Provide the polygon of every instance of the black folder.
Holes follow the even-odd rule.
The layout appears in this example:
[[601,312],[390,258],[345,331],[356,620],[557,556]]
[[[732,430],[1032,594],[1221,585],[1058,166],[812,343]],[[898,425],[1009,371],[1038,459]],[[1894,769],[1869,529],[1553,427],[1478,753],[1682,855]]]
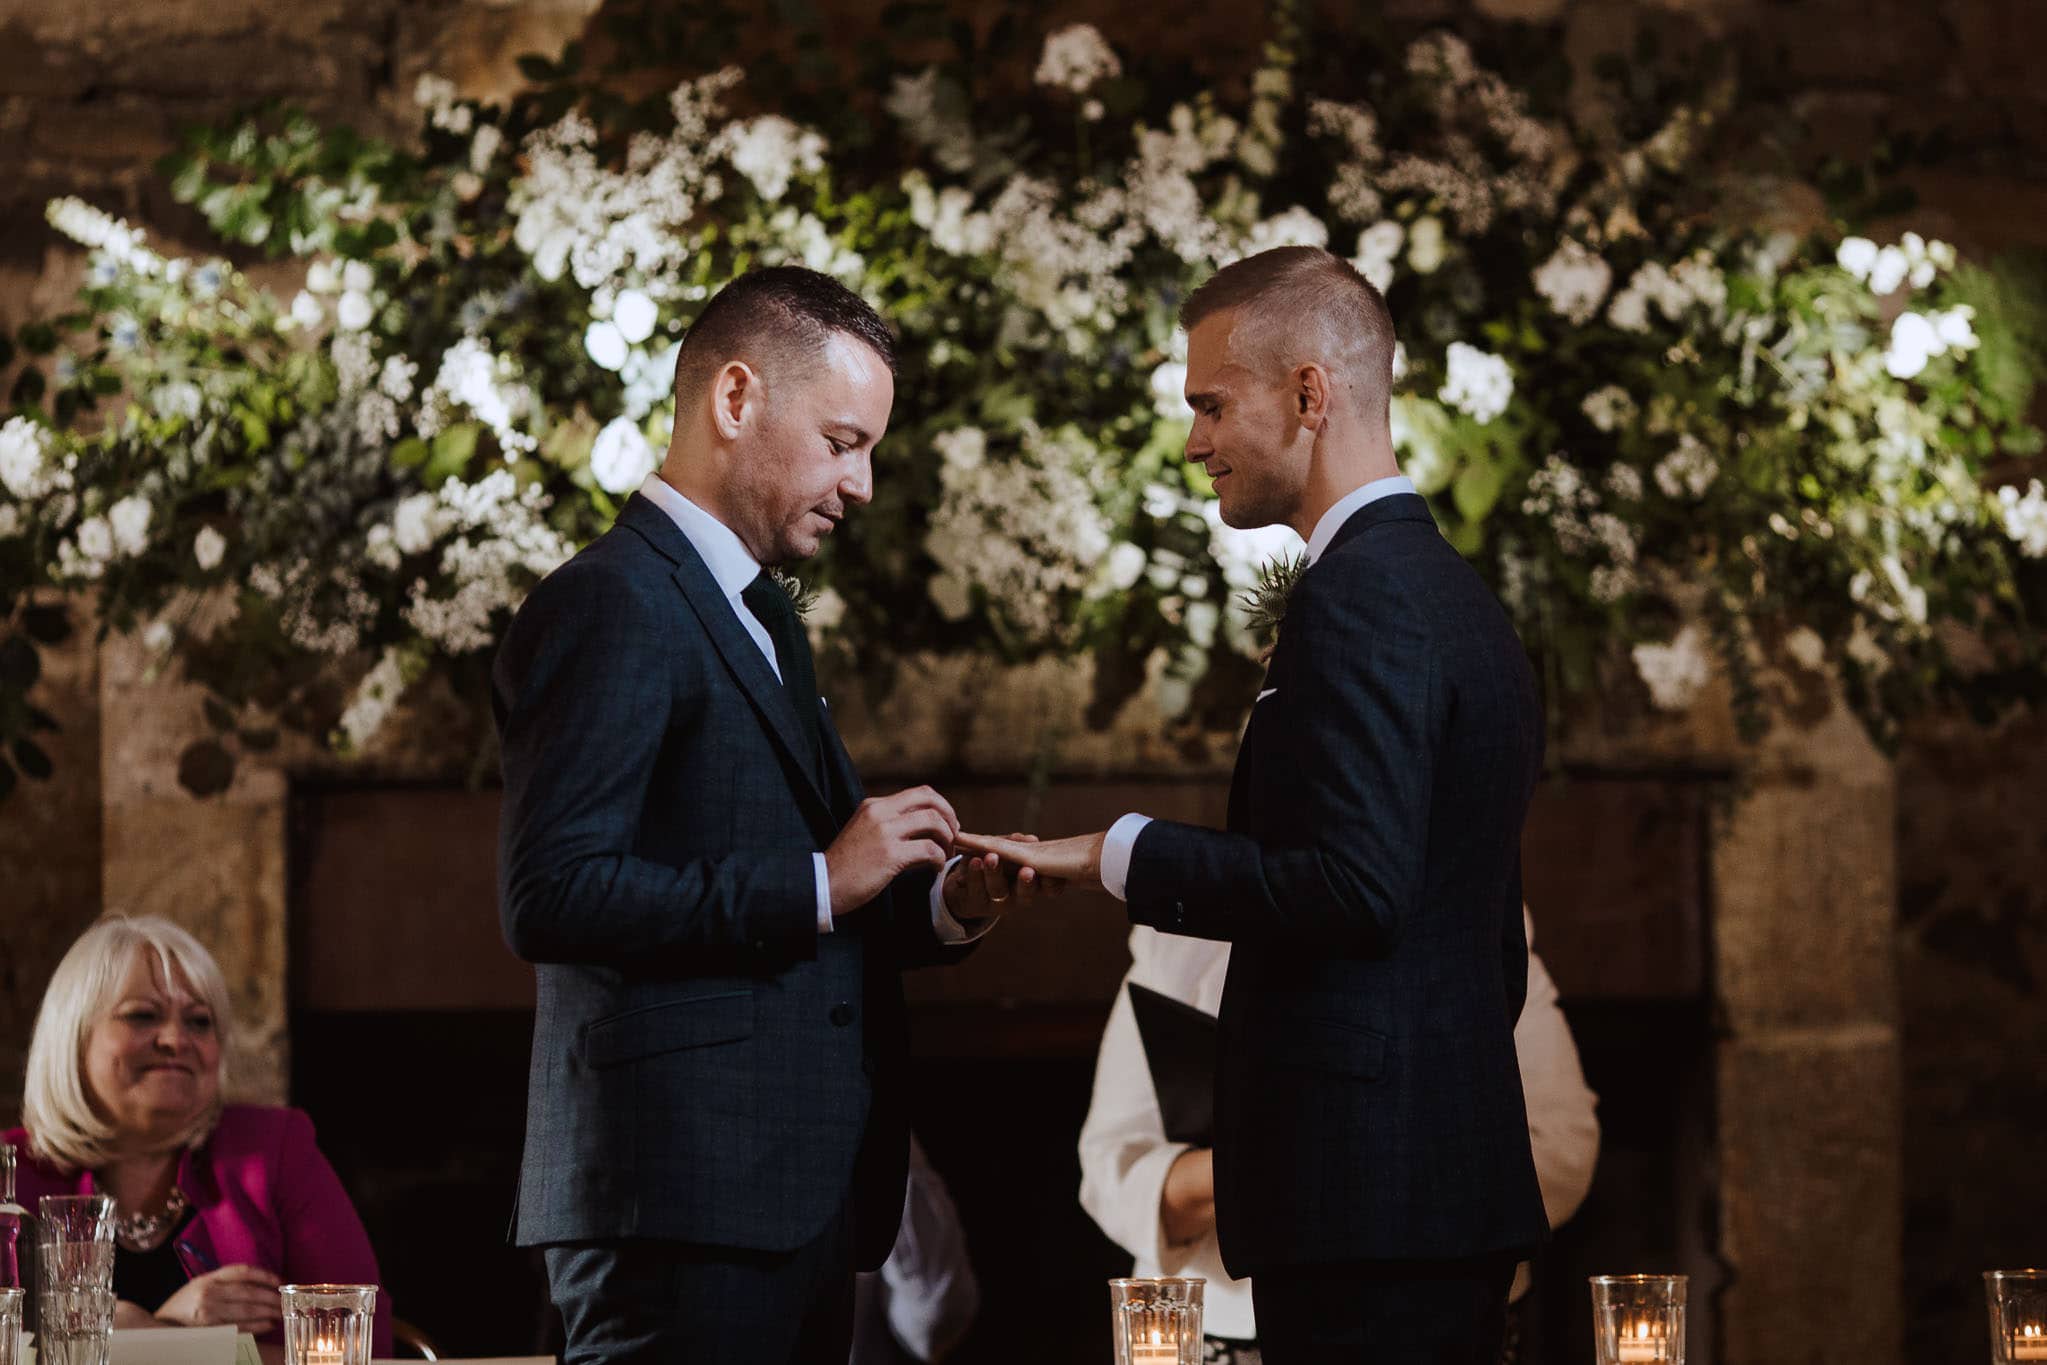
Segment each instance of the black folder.
[[1217,1018],[1191,1005],[1133,982],[1128,985],[1130,1000],[1156,1094],[1167,1140],[1202,1147],[1213,1146],[1214,1073],[1217,1031]]

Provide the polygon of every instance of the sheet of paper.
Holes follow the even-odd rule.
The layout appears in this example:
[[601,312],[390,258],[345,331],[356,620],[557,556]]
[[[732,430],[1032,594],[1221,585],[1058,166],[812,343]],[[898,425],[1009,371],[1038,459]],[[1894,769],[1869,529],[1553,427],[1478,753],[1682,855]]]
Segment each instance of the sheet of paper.
[[238,1332],[231,1326],[215,1327],[186,1327],[116,1330],[111,1339],[110,1365],[238,1365]]
[[247,1333],[238,1333],[236,1339],[235,1365],[263,1365],[255,1336]]

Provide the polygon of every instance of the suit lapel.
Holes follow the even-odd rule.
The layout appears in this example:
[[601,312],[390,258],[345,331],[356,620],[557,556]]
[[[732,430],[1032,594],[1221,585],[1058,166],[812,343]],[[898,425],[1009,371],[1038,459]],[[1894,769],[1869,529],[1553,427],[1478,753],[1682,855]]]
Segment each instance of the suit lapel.
[[808,798],[814,814],[823,815],[837,829],[829,798],[817,785],[790,694],[771,670],[757,645],[738,620],[733,607],[690,542],[669,517],[649,501],[635,494],[621,511],[617,523],[637,532],[674,564],[671,575],[722,660],[761,719],[763,726],[782,753],[799,796]]

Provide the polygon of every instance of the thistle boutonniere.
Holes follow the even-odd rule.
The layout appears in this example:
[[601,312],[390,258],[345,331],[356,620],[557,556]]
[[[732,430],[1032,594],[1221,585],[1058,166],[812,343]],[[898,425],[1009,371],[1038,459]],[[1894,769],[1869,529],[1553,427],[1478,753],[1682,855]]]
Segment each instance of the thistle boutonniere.
[[799,621],[806,621],[818,598],[817,591],[806,586],[803,581],[779,568],[773,568],[769,571],[774,582],[790,600]]
[[1268,654],[1286,613],[1288,599],[1307,568],[1307,555],[1303,552],[1277,558],[1266,563],[1260,570],[1257,584],[1240,595],[1239,600],[1247,613],[1250,629],[1268,640]]

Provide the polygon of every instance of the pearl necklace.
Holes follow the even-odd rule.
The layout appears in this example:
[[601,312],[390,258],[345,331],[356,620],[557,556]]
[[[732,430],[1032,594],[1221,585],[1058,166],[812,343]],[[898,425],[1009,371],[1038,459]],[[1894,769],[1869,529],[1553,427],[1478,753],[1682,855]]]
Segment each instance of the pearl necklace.
[[117,1216],[115,1220],[115,1239],[120,1246],[132,1252],[145,1253],[156,1249],[179,1223],[191,1205],[184,1191],[174,1184],[162,1208],[153,1214],[139,1212]]

